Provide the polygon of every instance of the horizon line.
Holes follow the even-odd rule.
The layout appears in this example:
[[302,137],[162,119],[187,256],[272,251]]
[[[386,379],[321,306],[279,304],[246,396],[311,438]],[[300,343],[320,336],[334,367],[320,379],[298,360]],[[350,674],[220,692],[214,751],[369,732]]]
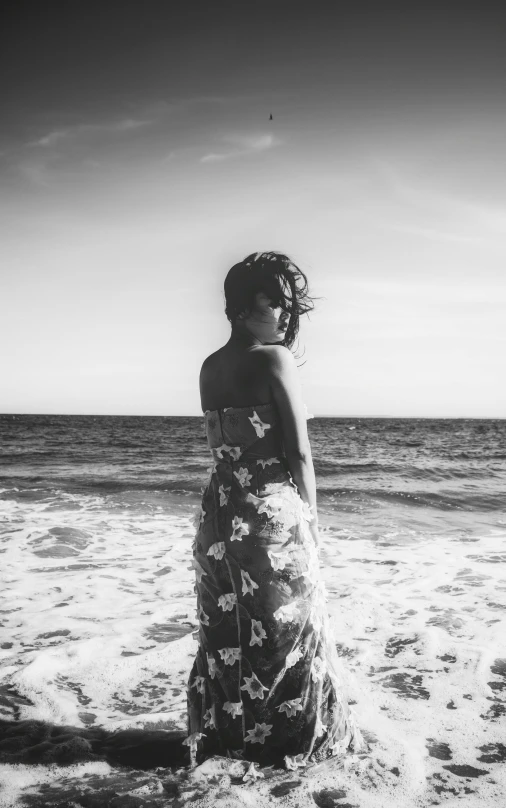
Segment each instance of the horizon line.
[[[452,420],[506,420],[506,415],[500,416],[469,416],[463,415],[453,416],[443,415],[439,416],[435,415],[382,415],[314,414],[308,420],[320,418],[351,419],[360,420],[381,419]],[[74,417],[91,417],[100,418],[104,417],[165,418],[169,417],[182,418],[203,418],[205,413],[197,414],[153,414],[113,413],[60,413],[50,412],[35,413],[8,412],[0,413],[0,417],[33,416]]]

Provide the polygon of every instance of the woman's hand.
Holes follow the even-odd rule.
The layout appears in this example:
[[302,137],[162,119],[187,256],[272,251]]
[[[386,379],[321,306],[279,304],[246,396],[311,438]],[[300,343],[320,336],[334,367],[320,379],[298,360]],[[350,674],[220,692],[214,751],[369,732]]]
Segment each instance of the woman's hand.
[[313,519],[309,524],[309,528],[313,539],[315,543],[318,550],[320,549],[321,543],[318,527],[317,519]]

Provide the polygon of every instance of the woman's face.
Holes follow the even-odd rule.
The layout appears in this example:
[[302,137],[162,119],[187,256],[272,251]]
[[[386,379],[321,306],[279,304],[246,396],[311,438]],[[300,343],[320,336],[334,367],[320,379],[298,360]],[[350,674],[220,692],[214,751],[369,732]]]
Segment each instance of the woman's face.
[[273,304],[270,298],[264,292],[258,292],[255,296],[255,301],[252,310],[241,319],[248,331],[262,343],[283,342],[288,327],[290,315],[279,306]]

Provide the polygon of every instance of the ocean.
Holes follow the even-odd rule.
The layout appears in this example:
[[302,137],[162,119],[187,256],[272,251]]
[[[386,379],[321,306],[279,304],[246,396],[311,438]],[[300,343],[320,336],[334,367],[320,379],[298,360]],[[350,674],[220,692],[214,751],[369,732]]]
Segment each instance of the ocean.
[[[321,573],[327,589],[329,612],[355,716],[385,766],[377,766],[373,794],[348,781],[344,791],[372,807],[380,792],[403,808],[431,804],[500,805],[506,781],[506,420],[445,419],[313,418],[308,423],[316,475],[322,541]],[[0,720],[32,720],[82,727],[129,728],[185,726],[186,705],[185,684],[196,649],[194,575],[190,568],[193,519],[211,462],[201,417],[0,415]],[[50,777],[6,758],[0,768],[0,805],[18,805],[22,795],[35,794]],[[88,772],[106,772],[102,763],[85,763]]]

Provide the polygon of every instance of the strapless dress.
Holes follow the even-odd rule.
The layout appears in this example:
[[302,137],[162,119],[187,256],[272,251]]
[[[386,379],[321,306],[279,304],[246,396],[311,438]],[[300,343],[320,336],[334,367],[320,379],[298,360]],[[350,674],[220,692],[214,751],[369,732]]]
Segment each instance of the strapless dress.
[[319,553],[309,528],[310,510],[300,497],[284,456],[280,420],[274,403],[245,407],[229,407],[204,413],[206,434],[213,461],[196,520],[192,562],[197,600],[198,648],[187,686],[187,739],[193,765],[214,754],[279,765],[292,769],[336,755],[367,749],[344,690],[334,636],[328,617],[325,586],[319,573]]

